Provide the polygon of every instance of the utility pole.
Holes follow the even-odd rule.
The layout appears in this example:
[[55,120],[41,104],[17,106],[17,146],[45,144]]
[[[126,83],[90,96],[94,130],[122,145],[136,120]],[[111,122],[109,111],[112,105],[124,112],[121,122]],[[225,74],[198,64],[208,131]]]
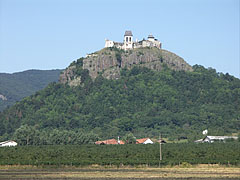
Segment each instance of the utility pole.
[[159,156],[160,154],[159,159],[159,169],[161,167],[162,155],[161,142],[161,132],[159,135]]

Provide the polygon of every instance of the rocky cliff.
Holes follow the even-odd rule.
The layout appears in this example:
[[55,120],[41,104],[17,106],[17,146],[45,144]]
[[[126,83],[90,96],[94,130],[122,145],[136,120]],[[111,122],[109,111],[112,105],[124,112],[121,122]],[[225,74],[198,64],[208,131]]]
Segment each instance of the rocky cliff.
[[[120,76],[120,69],[125,68],[130,69],[135,66],[140,66],[149,68],[153,70],[159,71],[164,67],[162,66],[167,66],[171,69],[178,71],[192,71],[192,67],[184,61],[184,59],[180,57],[173,53],[166,50],[154,48],[141,48],[125,51],[114,48],[105,48],[97,52],[91,54],[86,57],[81,59],[81,68],[89,71],[89,74],[93,80],[101,73],[104,78],[111,79],[118,79]],[[71,86],[75,86],[81,84],[81,77],[76,73],[79,67],[77,63],[72,63],[60,76],[60,83],[67,83]]]

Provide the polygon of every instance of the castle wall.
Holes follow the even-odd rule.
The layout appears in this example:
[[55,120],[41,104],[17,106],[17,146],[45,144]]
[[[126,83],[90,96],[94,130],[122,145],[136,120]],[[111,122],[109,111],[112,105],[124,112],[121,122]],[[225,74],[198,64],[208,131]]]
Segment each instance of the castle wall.
[[110,40],[105,40],[105,47],[113,47],[114,46],[114,42]]

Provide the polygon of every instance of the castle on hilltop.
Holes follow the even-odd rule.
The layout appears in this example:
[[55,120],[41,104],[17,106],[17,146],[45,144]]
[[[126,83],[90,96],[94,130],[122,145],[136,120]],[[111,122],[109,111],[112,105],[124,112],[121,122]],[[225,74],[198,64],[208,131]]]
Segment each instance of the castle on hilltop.
[[161,43],[161,42],[154,38],[154,37],[151,33],[148,37],[147,40],[144,39],[140,41],[136,40],[134,43],[133,38],[133,36],[131,31],[125,31],[123,44],[122,42],[115,42],[111,40],[105,39],[105,48],[108,47],[114,47],[125,50],[138,48],[145,47],[155,47],[161,49],[162,44]]

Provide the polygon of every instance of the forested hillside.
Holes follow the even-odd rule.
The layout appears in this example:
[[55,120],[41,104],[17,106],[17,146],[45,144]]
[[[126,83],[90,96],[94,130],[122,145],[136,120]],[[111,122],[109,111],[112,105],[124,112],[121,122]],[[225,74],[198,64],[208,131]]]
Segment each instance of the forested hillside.
[[2,140],[9,138],[15,139],[22,144],[80,144],[93,142],[97,139],[117,137],[132,133],[137,137],[157,137],[160,132],[166,137],[170,139],[187,139],[191,141],[201,137],[202,130],[208,129],[210,135],[228,135],[234,133],[239,133],[240,127],[240,80],[228,74],[217,73],[215,69],[207,69],[202,66],[195,65],[192,72],[171,70],[165,65],[161,71],[151,70],[145,67],[134,66],[130,71],[122,67],[120,79],[104,79],[100,73],[95,80],[92,80],[87,70],[82,68],[82,59],[80,59],[73,63],[78,69],[74,72],[81,77],[81,85],[75,86],[59,83],[52,83],[42,90],[29,97],[25,98],[12,107],[0,114],[0,135]]
[[29,71],[25,71],[11,74],[5,73],[0,73],[0,111],[1,111],[8,106],[9,106],[13,105],[16,101],[20,101],[23,97],[29,96],[33,94],[37,91],[44,88],[45,87],[51,82],[56,82],[58,81],[61,70],[27,70]]

